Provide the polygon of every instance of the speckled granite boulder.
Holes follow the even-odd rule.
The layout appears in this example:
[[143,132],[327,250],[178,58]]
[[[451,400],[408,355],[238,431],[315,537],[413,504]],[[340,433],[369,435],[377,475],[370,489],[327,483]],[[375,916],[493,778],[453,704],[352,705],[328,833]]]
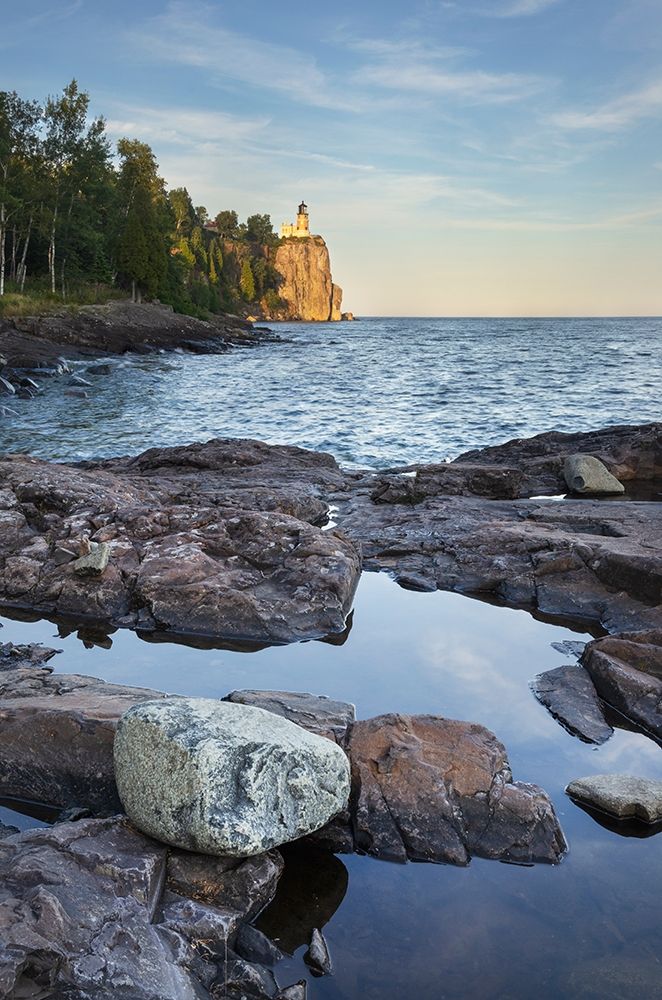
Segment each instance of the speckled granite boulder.
[[571,491],[576,493],[607,494],[619,494],[625,492],[624,486],[608,470],[602,462],[593,456],[585,454],[575,454],[567,457],[564,464],[563,471],[566,484]]
[[116,783],[126,812],[139,829],[168,844],[208,854],[248,857],[318,830],[347,805],[350,785],[349,763],[343,751],[329,740],[310,733],[288,720],[258,708],[214,700],[180,698],[167,704],[152,700],[132,707],[120,720],[114,747]]

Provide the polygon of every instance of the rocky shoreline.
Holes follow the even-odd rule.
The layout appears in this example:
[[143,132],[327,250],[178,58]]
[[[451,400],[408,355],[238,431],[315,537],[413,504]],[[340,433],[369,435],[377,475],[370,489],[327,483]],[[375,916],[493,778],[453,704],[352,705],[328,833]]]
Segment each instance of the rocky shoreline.
[[[236,316],[218,315],[207,321],[175,313],[171,307],[158,304],[112,301],[104,305],[84,306],[40,316],[0,319],[0,401],[10,405],[13,396],[28,398],[39,393],[41,379],[69,373],[69,362],[99,359],[127,353],[146,354],[177,349],[206,354],[222,353],[237,347],[250,347],[281,339],[266,328],[258,327]],[[85,381],[72,380],[70,387],[81,393],[85,391]],[[98,365],[92,374],[104,374]]]
[[[651,424],[578,435],[549,434],[467,454],[446,465],[408,467],[377,473],[343,471],[330,455],[246,440],[220,440],[178,448],[152,449],[135,457],[62,465],[18,455],[0,459],[0,604],[50,617],[60,615],[196,641],[283,643],[319,637],[341,638],[362,570],[387,571],[407,589],[449,589],[589,626],[596,638],[582,650],[567,650],[572,663],[535,678],[534,693],[565,729],[587,742],[602,743],[622,724],[662,743],[662,503],[655,498],[662,476],[662,424]],[[112,753],[117,725],[127,710],[146,702],[177,714],[185,699],[51,670],[52,650],[4,645],[0,650],[0,794],[56,806],[64,821],[37,832],[0,831],[0,997],[34,987],[34,996],[206,997],[305,998],[305,983],[277,985],[279,947],[254,926],[255,918],[274,896],[284,866],[278,846],[245,860],[181,852],[139,832],[122,814]],[[305,850],[366,853],[388,860],[467,864],[473,856],[523,863],[562,861],[567,844],[550,800],[540,787],[514,780],[503,744],[482,725],[431,715],[394,714],[356,721],[353,705],[297,692],[234,691],[223,701],[280,716],[317,739],[330,740],[347,758],[352,783],[345,809],[302,841]],[[611,784],[580,776],[567,790],[582,805],[657,823],[661,783],[614,775]],[[625,487],[623,497],[566,496],[567,459],[578,454],[591,456]],[[307,962],[317,974],[330,971],[331,959],[320,925],[306,929]]]

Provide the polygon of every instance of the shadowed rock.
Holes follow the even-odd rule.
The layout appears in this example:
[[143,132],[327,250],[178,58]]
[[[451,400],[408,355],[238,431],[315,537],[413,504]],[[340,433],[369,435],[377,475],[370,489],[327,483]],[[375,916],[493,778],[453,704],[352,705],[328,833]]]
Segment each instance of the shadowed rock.
[[605,702],[660,741],[662,741],[662,630],[656,629],[600,639],[588,644],[581,661],[588,672],[599,695]]
[[570,733],[589,743],[601,744],[607,741],[614,732],[606,721],[594,686],[589,675],[584,668],[578,665],[560,667],[538,675],[530,685],[536,697],[562,725]]
[[[121,805],[116,789],[112,755],[115,731],[119,717],[136,702],[165,696],[153,690],[109,684],[93,677],[52,673],[50,667],[32,666],[32,662],[47,661],[55,652],[41,647],[12,647],[9,657],[10,668],[0,669],[0,794],[33,800],[63,807],[87,807],[98,813],[118,812]],[[17,655],[19,650],[32,649],[32,654]]]
[[[219,907],[163,891],[167,849],[136,832],[123,818],[84,820],[6,837],[0,841],[0,996],[92,996],[106,1000],[113,998],[134,1000],[207,1000],[216,995],[214,982],[232,981],[235,994],[261,998],[275,995],[277,988],[267,969],[238,960],[228,948],[241,921],[252,911],[258,900],[224,899]],[[264,906],[273,890],[274,879],[269,879],[259,903]],[[268,867],[276,862],[262,861]]]
[[343,746],[346,740],[348,727],[355,721],[355,706],[349,703],[336,701],[327,697],[305,693],[277,691],[239,690],[226,695],[226,701],[258,707],[281,716],[305,728],[312,733],[329,738]]

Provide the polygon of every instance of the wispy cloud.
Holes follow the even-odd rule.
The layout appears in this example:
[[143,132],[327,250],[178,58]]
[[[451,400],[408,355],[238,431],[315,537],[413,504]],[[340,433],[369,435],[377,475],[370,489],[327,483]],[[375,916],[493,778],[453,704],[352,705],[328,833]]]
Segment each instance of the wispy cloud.
[[443,96],[458,98],[470,103],[505,103],[524,99],[549,85],[549,81],[537,76],[512,73],[493,73],[478,69],[457,69],[452,63],[467,52],[461,49],[431,47],[417,41],[391,42],[379,40],[364,40],[352,46],[374,57],[354,73],[352,78],[357,84],[376,86],[393,90],[419,94],[428,98]]
[[347,111],[357,110],[350,94],[344,95],[336,92],[330,80],[311,56],[293,48],[262,40],[225,28],[217,23],[214,8],[205,4],[171,0],[164,13],[145,22],[142,28],[132,29],[127,38],[133,44],[138,45],[147,56],[206,70],[220,81],[224,79],[277,91],[299,102],[315,106]]
[[111,104],[106,124],[108,132],[115,137],[138,135],[145,140],[184,146],[196,146],[200,144],[236,142],[256,137],[268,128],[271,119],[265,117],[243,118],[222,112],[208,111],[184,107],[172,107],[158,108],[149,106],[122,104]]
[[601,131],[612,132],[633,126],[644,119],[662,114],[662,80],[652,83],[648,86],[605,103],[591,110],[569,110],[552,115],[552,123],[563,129],[577,131]]
[[24,26],[32,28],[37,26],[67,19],[76,14],[84,6],[84,0],[71,0],[71,2],[64,4],[53,4],[40,12],[27,18]]
[[529,16],[537,14],[561,2],[561,0],[517,0],[500,9],[496,8],[493,15],[506,18],[510,17]]

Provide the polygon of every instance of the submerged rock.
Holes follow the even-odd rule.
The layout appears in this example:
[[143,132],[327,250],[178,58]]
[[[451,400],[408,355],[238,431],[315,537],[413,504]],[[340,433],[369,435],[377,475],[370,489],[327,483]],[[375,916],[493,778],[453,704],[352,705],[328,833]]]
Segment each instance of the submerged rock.
[[117,787],[127,813],[140,829],[164,842],[190,850],[219,855],[249,856],[315,831],[346,806],[349,794],[349,764],[340,748],[278,716],[255,707],[203,699],[178,699],[148,702],[132,707],[119,722],[114,752]]
[[386,715],[353,724],[349,741],[353,783],[353,818],[357,847],[377,856],[395,861],[415,860],[467,864],[473,855],[519,862],[558,862],[568,847],[546,792],[534,785],[513,781],[503,745],[484,726],[432,716]]
[[573,493],[606,494],[617,494],[626,492],[623,484],[618,481],[598,459],[590,455],[575,454],[568,456],[565,460],[563,470],[564,477],[568,487]]
[[662,781],[620,774],[607,774],[587,777],[573,780],[565,789],[568,795],[579,802],[621,819],[635,818],[651,824],[662,821]]
[[601,744],[607,741],[613,733],[613,729],[606,721],[595,688],[587,671],[579,665],[558,667],[538,675],[531,684],[534,695],[570,733],[589,743]]

